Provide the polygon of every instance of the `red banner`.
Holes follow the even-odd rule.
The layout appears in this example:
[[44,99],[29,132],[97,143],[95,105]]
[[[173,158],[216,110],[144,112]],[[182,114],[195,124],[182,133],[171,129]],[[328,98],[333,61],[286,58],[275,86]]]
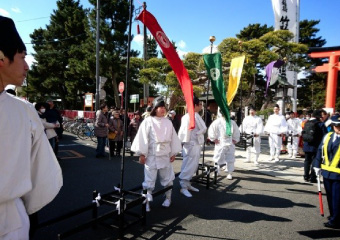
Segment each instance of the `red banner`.
[[155,18],[151,13],[144,9],[137,18],[139,20],[148,28],[161,48],[169,63],[173,70],[176,75],[181,87],[186,102],[187,108],[190,118],[189,129],[195,128],[194,108],[193,101],[193,88],[191,80],[185,67],[183,63],[179,57],[173,46],[160,26]]

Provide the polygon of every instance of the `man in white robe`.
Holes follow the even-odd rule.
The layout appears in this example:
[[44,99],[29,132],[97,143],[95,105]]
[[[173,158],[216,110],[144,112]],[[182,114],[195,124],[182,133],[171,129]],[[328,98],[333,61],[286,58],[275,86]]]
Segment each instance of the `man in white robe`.
[[295,113],[294,112],[290,112],[290,117],[287,122],[288,127],[288,131],[287,133],[289,137],[288,138],[288,145],[287,143],[288,153],[289,154],[288,158],[296,158],[297,154],[299,139],[300,136],[302,131],[301,120],[295,117]]
[[195,117],[195,128],[191,130],[188,129],[189,123],[189,114],[187,113],[182,117],[180,129],[178,133],[179,138],[183,144],[183,148],[182,153],[183,159],[181,168],[181,172],[179,176],[181,188],[180,192],[187,197],[192,197],[192,194],[188,191],[199,192],[199,190],[191,185],[190,181],[192,177],[197,170],[199,163],[200,156],[201,150],[201,145],[204,144],[204,135],[207,129],[205,124],[198,112],[200,112],[202,108],[202,104],[198,98],[194,97],[193,101],[194,105]]
[[44,131],[44,128],[38,115],[34,107],[30,103],[8,94],[4,90],[6,86],[10,84],[18,86],[21,86],[26,76],[28,70],[28,66],[25,60],[26,50],[25,46],[16,30],[14,23],[11,19],[0,16],[0,31],[3,35],[0,39],[0,112],[2,113],[0,119],[0,240],[18,239],[23,240],[29,239],[29,231],[30,225],[28,215],[35,213],[47,204],[52,201],[59,191],[62,185],[62,175],[61,170],[54,153]]
[[234,165],[235,161],[235,145],[240,139],[240,132],[238,127],[235,121],[231,120],[231,131],[232,135],[228,136],[226,133],[226,121],[224,117],[219,113],[219,117],[213,121],[208,130],[208,138],[215,143],[214,154],[213,159],[217,168],[219,175],[220,167],[221,165],[226,164],[226,168],[225,170],[228,174],[226,179],[232,180],[232,173],[235,169]]
[[[166,116],[166,110],[164,101],[162,97],[157,97],[153,103],[153,108],[150,114],[150,117],[144,119],[139,128],[136,136],[132,144],[131,149],[134,152],[139,156],[139,162],[144,165],[144,176],[143,189],[147,189],[147,203],[146,210],[150,211],[149,201],[152,201],[152,191],[154,190],[157,177],[157,173],[159,173],[161,185],[165,187],[172,186],[175,178],[173,168],[171,163],[175,160],[175,156],[181,151],[181,143],[171,122]],[[169,207],[171,203],[171,189],[165,193],[166,198],[162,205],[164,207]]]
[[280,107],[276,104],[274,107],[274,114],[270,115],[264,129],[265,132],[269,134],[269,138],[270,156],[269,161],[271,161],[275,158],[275,162],[278,162],[281,150],[282,142],[282,135],[286,133],[288,129],[286,120],[284,116],[279,113]]
[[[256,116],[256,112],[254,108],[250,107],[249,112],[249,116],[245,117],[240,127],[240,131],[243,133],[250,134],[248,135],[253,135],[253,146],[250,146],[246,148],[246,153],[247,153],[245,162],[250,162],[251,160],[251,153],[255,153],[255,157],[254,162],[255,165],[258,165],[258,160],[260,153],[261,149],[260,146],[261,142],[261,138],[260,136],[263,132],[263,125],[262,120],[260,117]],[[249,142],[252,140],[250,139],[247,141]]]

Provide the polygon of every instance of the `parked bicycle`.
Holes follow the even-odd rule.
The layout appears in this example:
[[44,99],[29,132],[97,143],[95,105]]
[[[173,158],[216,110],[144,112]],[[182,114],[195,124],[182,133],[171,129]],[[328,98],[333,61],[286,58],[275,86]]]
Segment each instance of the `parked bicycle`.
[[94,135],[94,129],[93,122],[89,121],[91,120],[86,120],[86,122],[82,123],[83,124],[78,127],[77,135],[78,137],[79,138],[83,140],[87,140],[89,137],[93,142],[97,142],[97,138]]

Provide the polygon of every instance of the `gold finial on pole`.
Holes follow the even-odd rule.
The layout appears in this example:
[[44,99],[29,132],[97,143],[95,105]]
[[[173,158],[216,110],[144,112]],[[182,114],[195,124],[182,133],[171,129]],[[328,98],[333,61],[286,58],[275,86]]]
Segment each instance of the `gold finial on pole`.
[[213,48],[213,43],[214,43],[216,39],[215,36],[211,36],[210,35],[209,40],[211,43],[211,49],[210,54],[212,54]]
[[211,43],[215,42],[216,39],[215,36],[210,36],[209,40]]

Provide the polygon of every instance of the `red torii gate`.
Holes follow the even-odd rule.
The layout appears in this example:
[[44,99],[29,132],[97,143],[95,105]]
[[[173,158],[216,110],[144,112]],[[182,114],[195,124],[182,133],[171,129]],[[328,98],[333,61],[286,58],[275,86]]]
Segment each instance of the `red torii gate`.
[[309,53],[309,57],[314,58],[329,58],[329,62],[315,68],[314,71],[317,72],[328,72],[327,85],[326,96],[326,100],[325,107],[327,108],[331,108],[334,113],[336,98],[337,82],[338,72],[340,68],[339,58],[340,54],[340,46],[335,46],[337,47],[310,47],[308,53]]

